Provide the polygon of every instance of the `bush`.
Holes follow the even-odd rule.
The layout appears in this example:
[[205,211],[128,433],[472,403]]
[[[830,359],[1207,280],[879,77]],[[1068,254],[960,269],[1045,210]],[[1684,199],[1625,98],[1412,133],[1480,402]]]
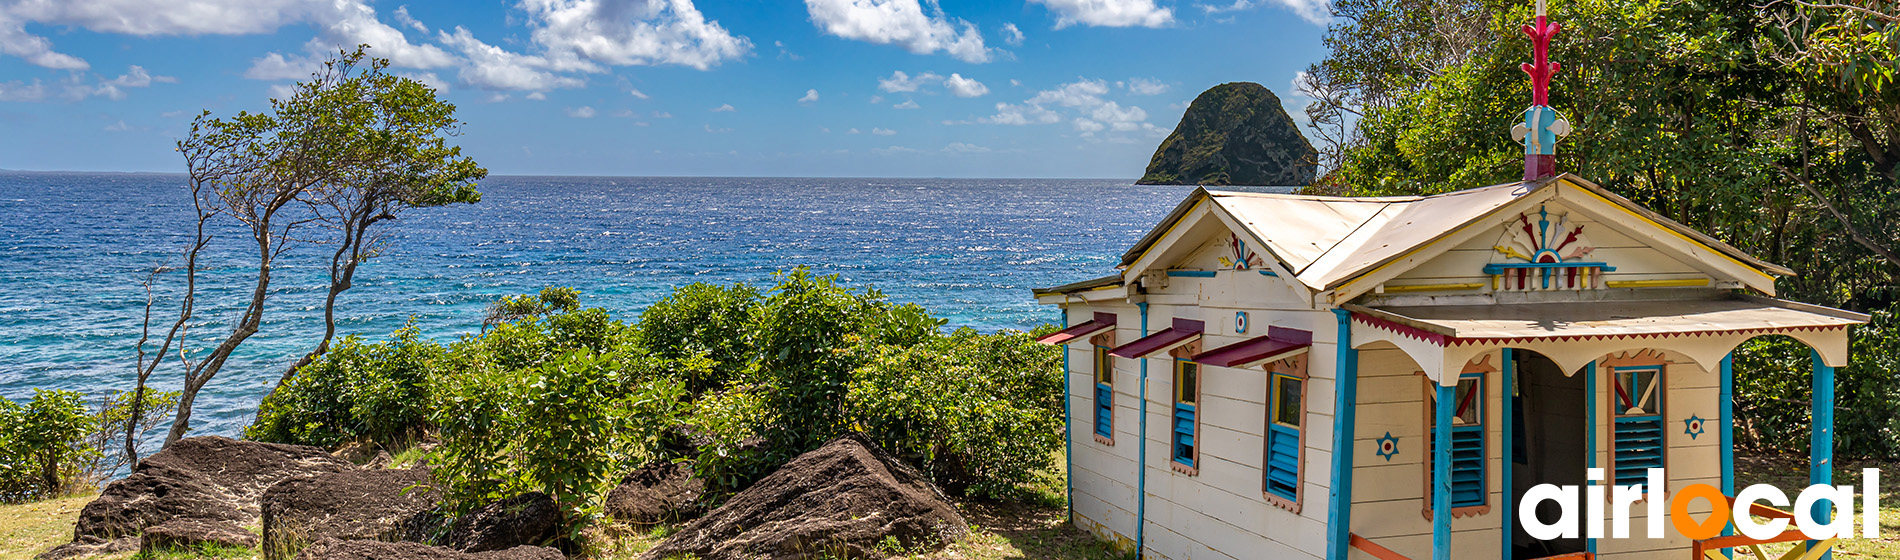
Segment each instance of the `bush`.
[[98,451],[87,444],[87,438],[97,426],[97,421],[85,405],[82,394],[69,391],[35,390],[35,397],[24,405],[0,398],[0,463],[0,501],[15,503],[65,495],[78,489],[82,472]]
[[[132,465],[133,457],[126,452],[126,430],[133,414],[135,391],[113,391],[103,396],[94,410],[94,429],[85,444],[98,451],[90,462],[84,465],[78,479],[80,484],[101,482]],[[168,423],[176,409],[181,392],[175,391],[159,391],[147,389],[138,408],[139,419],[133,428],[138,436],[142,436],[164,423]]]
[[299,372],[261,402],[256,422],[245,430],[246,439],[333,448],[350,441],[367,441],[386,448],[404,448],[429,429],[427,381],[432,371],[446,363],[446,349],[436,343],[420,339],[416,327],[408,326],[393,333],[388,340],[370,343],[350,335]]
[[[1751,339],[1736,350],[1734,364],[1738,445],[1761,454],[1806,454],[1809,447],[1812,386],[1812,351],[1805,344],[1784,335]],[[1900,370],[1900,332],[1892,311],[1875,311],[1869,324],[1854,329],[1849,365],[1836,371],[1835,456],[1844,459],[1892,460],[1900,457],[1900,377],[1892,373]]]
[[922,465],[926,473],[952,493],[1001,498],[1018,498],[1020,485],[1034,483],[1038,471],[1049,470],[1062,443],[1062,387],[1059,349],[1034,343],[1030,336],[1016,331],[983,336],[967,328],[948,336],[913,346],[884,345],[869,349],[868,363],[854,371],[847,398],[851,421],[888,450]]
[[742,282],[726,286],[702,283],[694,283],[677,289],[644,311],[634,327],[638,343],[661,358],[678,361],[701,357],[709,360],[703,374],[683,375],[688,392],[694,397],[724,387],[735,378],[751,363],[755,353],[751,327],[761,306],[761,293],[755,288]]

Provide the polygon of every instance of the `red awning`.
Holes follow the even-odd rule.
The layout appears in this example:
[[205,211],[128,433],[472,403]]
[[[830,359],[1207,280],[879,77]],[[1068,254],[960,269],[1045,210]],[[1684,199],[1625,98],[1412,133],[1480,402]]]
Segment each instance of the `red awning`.
[[1276,327],[1270,327],[1267,335],[1214,349],[1195,356],[1192,361],[1210,366],[1243,368],[1292,356],[1310,349],[1312,333],[1304,330]]
[[1051,345],[1060,345],[1084,339],[1115,328],[1117,315],[1109,312],[1095,312],[1092,320],[1080,324],[1040,338],[1036,342]]
[[1202,336],[1204,328],[1203,321],[1175,318],[1172,327],[1110,350],[1111,355],[1127,358],[1140,358],[1153,353],[1170,350],[1198,339]]

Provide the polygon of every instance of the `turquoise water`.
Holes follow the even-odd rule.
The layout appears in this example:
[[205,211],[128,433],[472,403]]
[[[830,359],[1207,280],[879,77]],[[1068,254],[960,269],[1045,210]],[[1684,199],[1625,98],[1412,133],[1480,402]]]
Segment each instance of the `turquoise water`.
[[[363,266],[340,302],[340,332],[382,336],[413,319],[426,335],[446,340],[478,328],[484,307],[498,297],[557,285],[579,288],[587,305],[608,308],[626,320],[676,286],[694,282],[769,282],[774,272],[801,265],[880,289],[894,300],[921,304],[956,325],[987,331],[1028,328],[1058,319],[1054,309],[1035,304],[1028,290],[1109,274],[1126,248],[1184,197],[1192,187],[1134,186],[1122,181],[1044,180],[500,177],[483,182],[480,204],[415,211],[394,224],[387,253]],[[147,174],[0,173],[0,397],[21,399],[37,388],[73,389],[92,394],[130,387],[145,293],[139,282],[155,264],[179,265],[192,214],[181,176]],[[195,428],[199,434],[235,434],[250,420],[259,397],[320,334],[327,259],[325,247],[306,246],[279,262],[263,330],[248,341],[198,399]],[[251,271],[242,265],[243,231],[226,229],[216,241],[191,338],[193,348],[209,348],[227,332],[248,292]],[[159,275],[157,321],[176,312],[174,296],[182,274]],[[154,376],[160,387],[178,386],[176,367]]]

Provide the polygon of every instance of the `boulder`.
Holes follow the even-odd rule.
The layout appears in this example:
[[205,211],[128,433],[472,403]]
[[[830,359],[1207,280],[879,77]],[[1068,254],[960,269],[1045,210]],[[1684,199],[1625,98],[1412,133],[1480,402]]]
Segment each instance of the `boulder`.
[[934,550],[967,536],[968,524],[940,490],[918,471],[885,453],[860,434],[851,434],[832,441],[789,462],[780,469],[730,498],[723,506],[684,526],[673,536],[641,556],[653,560],[691,555],[704,560],[751,560],[758,558],[797,560],[831,557],[856,558],[881,558],[880,545],[893,538],[905,551]]
[[457,551],[452,549],[407,542],[358,541],[333,539],[324,539],[306,548],[297,556],[296,560],[564,560],[562,553],[555,549],[542,547],[522,546],[499,551],[472,553]]
[[559,507],[547,494],[536,492],[517,496],[483,506],[454,521],[448,533],[447,543],[450,547],[467,552],[500,551],[522,546],[539,546],[552,542],[560,536],[562,525],[562,515]]
[[142,554],[149,556],[161,551],[194,548],[207,543],[226,547],[241,548],[254,548],[260,542],[256,535],[229,522],[199,519],[176,519],[144,529],[139,548]]
[[140,463],[128,477],[107,485],[98,498],[83,508],[75,528],[75,537],[91,536],[109,539],[140,534],[145,529],[177,518],[227,522],[237,526],[255,525],[260,514],[258,502],[265,490],[286,478],[351,470],[353,466],[314,447],[238,441],[222,437],[212,436],[183,439]]
[[140,536],[128,536],[112,539],[89,535],[82,535],[72,542],[54,548],[35,557],[38,560],[63,560],[97,555],[114,554],[140,550]]
[[692,469],[683,464],[670,462],[649,465],[635,471],[608,494],[605,505],[606,513],[618,520],[642,525],[679,521],[695,517],[701,512],[698,503],[705,487],[705,481],[693,476]]
[[1280,98],[1268,89],[1256,83],[1236,82],[1216,86],[1202,93],[1190,104],[1176,128],[1158,147],[1138,184],[1307,186],[1314,181],[1317,170],[1317,152],[1282,106]]
[[379,469],[327,473],[285,480],[270,488],[262,497],[262,522],[265,557],[273,559],[286,558],[307,544],[323,538],[350,540],[396,540],[404,538],[413,520],[439,505],[440,493],[430,482],[430,472],[425,469]]

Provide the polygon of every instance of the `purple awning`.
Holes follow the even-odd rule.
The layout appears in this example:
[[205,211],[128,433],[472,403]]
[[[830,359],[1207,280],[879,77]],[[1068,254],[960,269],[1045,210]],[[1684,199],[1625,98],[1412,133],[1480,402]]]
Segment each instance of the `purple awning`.
[[1118,347],[1110,351],[1111,355],[1127,358],[1140,358],[1153,353],[1172,349],[1192,342],[1202,336],[1204,329],[1203,321],[1175,318],[1171,327]]
[[1092,320],[1088,321],[1049,335],[1039,338],[1037,342],[1050,345],[1060,345],[1087,338],[1116,327],[1116,314],[1108,312],[1095,312]]
[[1267,335],[1214,349],[1195,356],[1192,361],[1210,366],[1242,368],[1295,355],[1309,349],[1311,345],[1312,333],[1304,330],[1276,327],[1270,327]]

